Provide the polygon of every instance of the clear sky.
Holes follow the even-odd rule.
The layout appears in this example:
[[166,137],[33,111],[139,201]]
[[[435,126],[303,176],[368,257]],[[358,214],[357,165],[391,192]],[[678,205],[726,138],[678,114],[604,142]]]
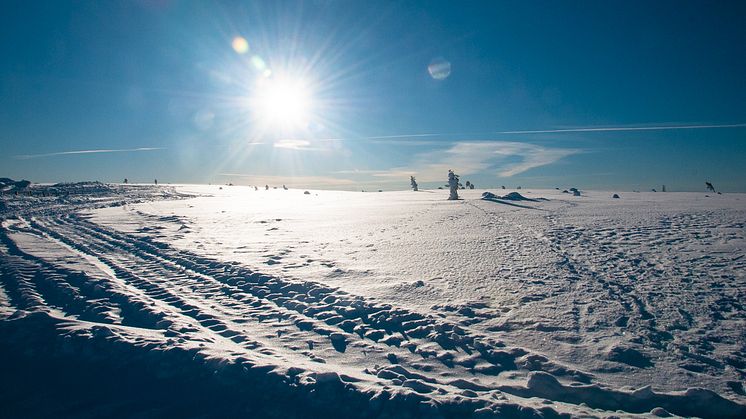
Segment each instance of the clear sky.
[[627,1],[395,2],[314,0],[310,1],[227,2],[143,1],[3,1],[0,19],[0,176],[47,182],[85,180],[151,182],[270,184],[347,189],[405,189],[412,174],[426,188],[445,184],[449,167],[480,187],[507,186],[647,190],[666,184],[669,190],[703,190],[706,179],[723,191],[746,191],[746,1]]

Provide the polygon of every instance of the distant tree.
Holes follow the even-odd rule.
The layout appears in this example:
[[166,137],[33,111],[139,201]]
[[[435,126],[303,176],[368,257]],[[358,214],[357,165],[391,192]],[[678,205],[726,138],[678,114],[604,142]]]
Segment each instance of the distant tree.
[[458,200],[459,176],[455,174],[452,170],[449,170],[448,175],[448,186],[450,190],[449,200]]
[[710,191],[715,192],[715,189],[711,182],[705,182],[707,190]]
[[269,186],[267,185],[265,185],[265,190],[269,190]]
[[414,191],[418,191],[418,185],[414,176],[410,176],[410,182],[411,186]]
[[124,184],[127,184],[128,183],[128,179],[126,177],[124,180]]
[[662,192],[667,192],[666,187],[665,185],[662,185]]
[[289,189],[285,186],[287,185],[282,184],[284,185],[282,186],[284,190],[288,190]]
[[503,185],[502,184],[501,189],[505,190],[503,189],[505,189],[507,188]]
[[158,185],[158,183],[157,179],[154,179],[154,184],[157,185]]
[[465,186],[468,189],[472,189],[471,184],[471,182],[470,181],[466,181]]

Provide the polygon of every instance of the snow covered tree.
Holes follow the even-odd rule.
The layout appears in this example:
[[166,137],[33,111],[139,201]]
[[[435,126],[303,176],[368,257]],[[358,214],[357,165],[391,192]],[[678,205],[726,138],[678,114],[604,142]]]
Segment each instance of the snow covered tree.
[[450,191],[449,200],[458,200],[459,176],[455,174],[452,170],[449,170],[448,175],[448,184]]
[[414,176],[410,176],[410,182],[411,186],[414,191],[418,191],[418,185],[416,181]]

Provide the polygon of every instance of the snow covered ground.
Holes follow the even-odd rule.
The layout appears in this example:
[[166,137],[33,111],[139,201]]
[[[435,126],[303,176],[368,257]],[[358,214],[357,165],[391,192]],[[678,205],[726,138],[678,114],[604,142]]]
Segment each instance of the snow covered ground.
[[236,186],[117,186],[88,184],[32,187],[32,196],[2,196],[0,243],[0,347],[5,366],[0,402],[12,416],[129,414],[234,416],[449,417],[667,416],[746,417],[746,256],[746,194],[622,193],[585,191],[578,197],[555,190],[520,190],[531,201],[482,200],[482,190],[461,191],[462,201],[446,201],[448,190],[365,193],[272,189],[268,191]]

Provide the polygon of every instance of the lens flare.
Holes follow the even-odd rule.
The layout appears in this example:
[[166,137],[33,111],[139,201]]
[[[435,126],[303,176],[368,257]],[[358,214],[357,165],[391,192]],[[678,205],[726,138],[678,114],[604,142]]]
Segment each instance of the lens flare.
[[432,60],[428,67],[428,71],[432,78],[439,80],[443,80],[447,78],[451,73],[451,63],[441,57],[439,57]]
[[249,45],[246,39],[240,36],[237,36],[233,38],[231,45],[235,52],[239,54],[244,54],[248,52],[249,50]]
[[251,62],[253,66],[254,66],[256,70],[261,72],[265,70],[267,67],[265,62],[261,57],[257,55],[253,55],[251,58]]

